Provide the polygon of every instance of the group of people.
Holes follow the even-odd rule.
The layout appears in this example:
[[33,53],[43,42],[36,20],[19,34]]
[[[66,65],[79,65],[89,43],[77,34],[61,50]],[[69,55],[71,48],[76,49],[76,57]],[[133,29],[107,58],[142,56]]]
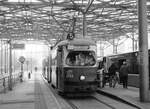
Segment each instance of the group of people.
[[[130,72],[128,64],[126,60],[124,61],[123,62],[120,68],[118,70],[118,68],[115,63],[112,63],[108,70],[108,73],[107,74],[109,78],[118,77],[119,78],[119,82],[123,84],[123,88],[127,88],[128,86],[128,75]],[[104,85],[105,83],[105,76],[104,78]],[[105,71],[104,72],[105,74]]]

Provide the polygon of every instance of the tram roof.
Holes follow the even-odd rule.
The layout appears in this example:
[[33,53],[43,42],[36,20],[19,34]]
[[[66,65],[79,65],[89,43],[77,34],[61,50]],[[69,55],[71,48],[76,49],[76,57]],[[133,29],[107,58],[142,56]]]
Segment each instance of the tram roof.
[[96,43],[94,41],[86,39],[74,39],[72,40],[64,40],[59,42],[56,46],[60,46],[71,45],[83,45],[81,46],[86,45],[96,45]]

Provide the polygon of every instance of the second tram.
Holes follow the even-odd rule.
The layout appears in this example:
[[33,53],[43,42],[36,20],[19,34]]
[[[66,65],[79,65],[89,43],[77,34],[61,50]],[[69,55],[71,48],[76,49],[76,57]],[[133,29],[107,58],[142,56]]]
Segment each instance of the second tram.
[[[139,71],[138,67],[139,69],[139,65],[140,63],[138,61],[138,55],[139,55],[138,51],[136,52],[132,52],[115,55],[109,56],[103,58],[104,63],[108,64],[111,63],[115,63],[117,66],[118,70],[118,72],[120,68],[123,63],[124,60],[125,62],[125,59],[128,63],[129,68],[130,72],[130,74],[128,74],[128,85],[130,86],[139,87]],[[150,49],[149,51],[149,63],[150,61]],[[150,64],[149,67],[150,69]]]

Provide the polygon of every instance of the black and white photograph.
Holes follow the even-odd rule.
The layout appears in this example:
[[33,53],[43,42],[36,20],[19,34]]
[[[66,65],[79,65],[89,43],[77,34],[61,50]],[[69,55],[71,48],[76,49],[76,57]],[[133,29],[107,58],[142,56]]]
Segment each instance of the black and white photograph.
[[149,24],[150,20],[150,0],[0,0],[0,109],[150,109],[150,28]]

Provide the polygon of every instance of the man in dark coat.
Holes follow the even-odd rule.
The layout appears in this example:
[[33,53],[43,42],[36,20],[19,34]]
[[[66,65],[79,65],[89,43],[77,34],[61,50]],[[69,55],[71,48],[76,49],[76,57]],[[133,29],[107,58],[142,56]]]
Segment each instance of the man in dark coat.
[[129,72],[129,68],[126,61],[124,61],[122,66],[120,68],[120,74],[122,81],[123,84],[123,88],[127,88],[128,82],[128,75],[130,71]]

